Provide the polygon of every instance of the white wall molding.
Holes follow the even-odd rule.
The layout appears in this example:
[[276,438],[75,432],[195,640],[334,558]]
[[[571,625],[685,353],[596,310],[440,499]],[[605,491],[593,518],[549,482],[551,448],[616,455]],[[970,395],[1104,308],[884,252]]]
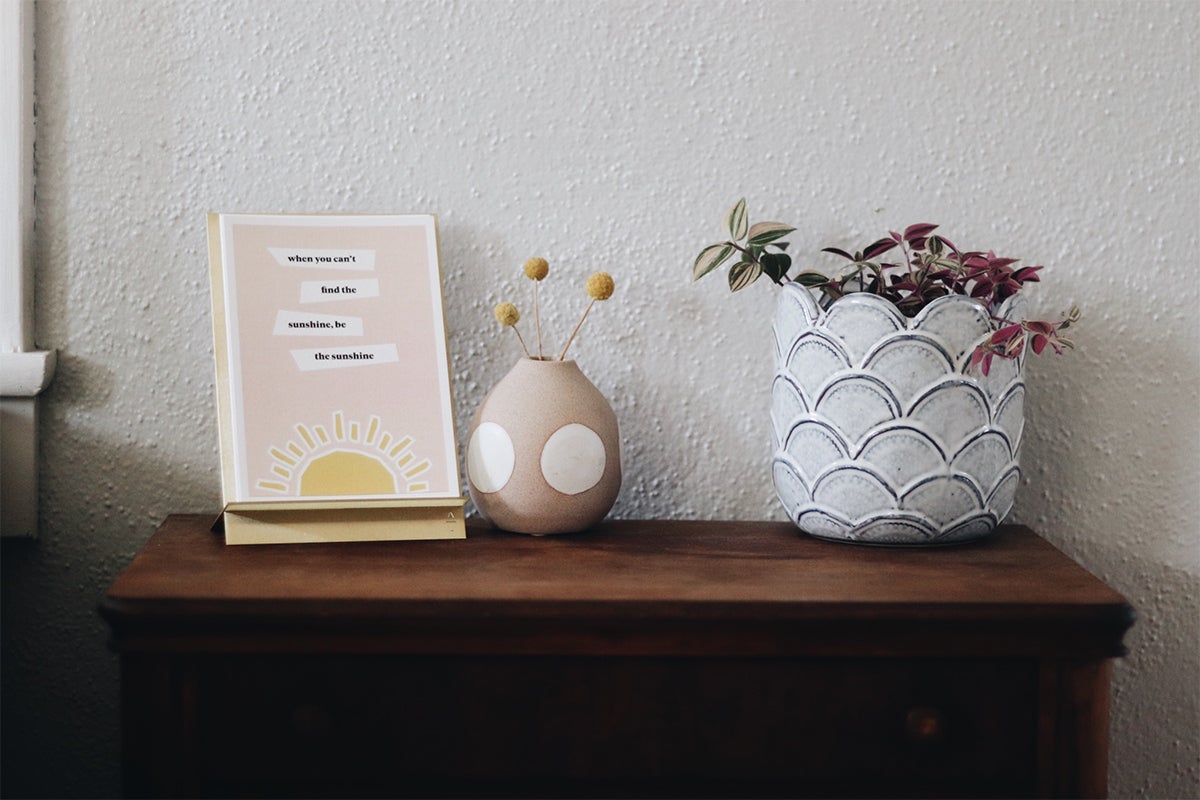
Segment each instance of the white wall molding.
[[53,377],[56,364],[56,351],[31,351],[14,353],[0,353],[0,398],[34,398],[48,387]]
[[33,164],[35,127],[34,110],[34,10],[32,0],[0,0],[0,536],[36,536],[38,495],[37,396],[48,385],[54,373],[55,353],[35,350],[34,335],[33,270],[30,245],[35,217]]
[[29,244],[32,238],[34,213],[33,171],[34,135],[33,80],[33,5],[31,0],[0,0],[0,312],[0,353],[33,351],[33,272]]

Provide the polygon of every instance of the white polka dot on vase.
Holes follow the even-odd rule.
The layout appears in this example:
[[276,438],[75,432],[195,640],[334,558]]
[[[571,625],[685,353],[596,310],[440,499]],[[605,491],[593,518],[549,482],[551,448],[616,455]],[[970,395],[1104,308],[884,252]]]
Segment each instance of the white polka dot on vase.
[[491,493],[499,491],[507,484],[513,473],[515,465],[515,449],[511,438],[506,430],[496,423],[484,422],[472,433],[468,447],[468,477],[475,488],[484,493]]
[[571,495],[582,493],[596,485],[602,478],[606,463],[605,447],[599,435],[585,425],[572,423],[559,428],[552,434],[543,449],[541,457],[541,468],[543,476],[550,486],[561,493]]

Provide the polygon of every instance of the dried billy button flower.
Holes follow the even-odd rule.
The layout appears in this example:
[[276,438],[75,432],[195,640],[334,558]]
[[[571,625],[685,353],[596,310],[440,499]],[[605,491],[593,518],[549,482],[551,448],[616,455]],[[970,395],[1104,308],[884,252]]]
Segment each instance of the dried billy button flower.
[[496,320],[501,324],[505,326],[512,326],[516,325],[520,318],[519,311],[513,303],[503,302],[496,305],[494,312]]
[[542,335],[540,321],[540,314],[538,284],[548,275],[549,267],[547,260],[543,258],[534,257],[527,260],[524,265],[524,271],[526,276],[534,281],[534,302],[535,324],[537,340],[538,359],[543,358]]
[[[524,275],[534,282],[534,317],[537,330],[537,352],[535,357],[526,345],[517,326],[521,314],[513,303],[503,302],[496,305],[494,311],[497,321],[507,327],[511,327],[517,336],[526,357],[541,360],[550,360],[543,354],[538,289],[538,284],[546,278],[549,272],[549,264],[545,258],[534,257],[526,260],[523,266]],[[614,292],[614,280],[607,272],[595,272],[586,280],[586,292],[591,299],[557,359],[564,360],[568,350],[582,326],[594,302],[608,300]]]
[[572,333],[559,357],[560,361],[565,359],[566,353],[585,320],[594,302],[607,300],[612,296],[615,287],[613,279],[608,273],[602,272],[592,273],[586,284],[586,291],[592,299],[586,307],[580,320]]
[[588,279],[586,286],[586,290],[589,296],[596,300],[603,301],[608,299],[612,296],[615,287],[613,279],[608,273],[602,272],[598,272],[591,275]]
[[547,277],[549,270],[547,259],[535,257],[527,260],[524,265],[524,271],[527,277],[535,281],[541,281]]
[[529,356],[529,352],[526,346],[518,328],[516,326],[520,318],[519,312],[514,304],[507,302],[503,302],[496,305],[494,309],[494,314],[497,321],[504,326],[512,328],[518,339],[526,356]]

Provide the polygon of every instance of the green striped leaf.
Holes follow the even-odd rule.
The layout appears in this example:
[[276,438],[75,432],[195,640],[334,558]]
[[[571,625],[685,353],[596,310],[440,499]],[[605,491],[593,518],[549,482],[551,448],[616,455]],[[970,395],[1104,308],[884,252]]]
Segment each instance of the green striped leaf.
[[829,278],[822,274],[809,270],[805,270],[797,275],[794,280],[804,286],[809,287],[814,287],[823,285],[829,283]]
[[693,279],[697,280],[723,264],[736,251],[730,243],[717,243],[703,249],[696,259],[693,266]]
[[765,245],[793,232],[795,228],[779,222],[759,222],[750,227],[748,233],[750,245]]
[[732,265],[729,270],[728,278],[731,291],[737,291],[750,285],[762,275],[762,270],[759,265],[751,262],[741,261]]
[[746,203],[745,198],[742,198],[730,209],[726,216],[726,222],[732,240],[736,242],[741,240],[747,235],[748,229],[748,218],[746,212]]

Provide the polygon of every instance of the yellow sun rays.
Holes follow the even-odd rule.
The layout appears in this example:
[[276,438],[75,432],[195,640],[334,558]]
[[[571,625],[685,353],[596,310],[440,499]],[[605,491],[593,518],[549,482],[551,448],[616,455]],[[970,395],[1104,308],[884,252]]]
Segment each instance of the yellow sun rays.
[[429,481],[422,477],[431,467],[429,459],[420,458],[412,452],[413,438],[407,435],[397,435],[384,430],[379,416],[373,414],[364,422],[346,418],[343,411],[335,411],[328,425],[297,423],[294,427],[296,438],[267,449],[271,460],[270,475],[259,479],[255,485],[260,491],[281,495],[337,495],[410,493],[429,491]]

